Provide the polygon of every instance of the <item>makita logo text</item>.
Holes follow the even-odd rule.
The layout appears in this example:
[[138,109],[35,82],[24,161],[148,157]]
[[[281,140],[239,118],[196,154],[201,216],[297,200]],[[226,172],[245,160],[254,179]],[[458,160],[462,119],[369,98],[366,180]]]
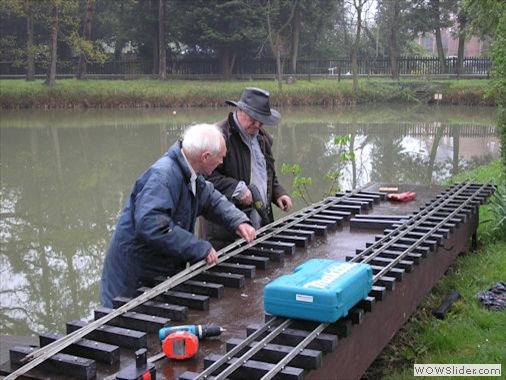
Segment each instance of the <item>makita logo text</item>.
[[350,263],[345,263],[337,265],[333,265],[327,268],[325,272],[322,274],[321,278],[307,283],[303,285],[303,288],[317,288],[322,289],[326,288],[337,279],[356,266],[356,264]]

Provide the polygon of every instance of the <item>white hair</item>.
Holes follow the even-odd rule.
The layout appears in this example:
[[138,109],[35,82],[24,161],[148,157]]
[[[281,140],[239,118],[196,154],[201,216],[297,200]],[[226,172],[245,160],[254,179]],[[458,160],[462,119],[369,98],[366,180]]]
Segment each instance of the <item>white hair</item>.
[[211,154],[216,155],[219,153],[221,146],[221,142],[223,139],[222,133],[218,126],[211,124],[197,124],[189,126],[184,132],[182,146],[186,153],[193,156],[201,154],[205,151],[209,151]]

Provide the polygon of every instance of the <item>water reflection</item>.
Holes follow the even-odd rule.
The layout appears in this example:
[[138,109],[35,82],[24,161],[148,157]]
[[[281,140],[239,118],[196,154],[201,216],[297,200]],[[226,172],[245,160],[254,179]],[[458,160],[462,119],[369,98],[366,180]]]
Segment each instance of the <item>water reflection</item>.
[[[136,177],[165,151],[180,136],[186,125],[196,122],[213,122],[224,117],[227,109],[193,110],[149,110],[74,112],[4,112],[0,121],[1,214],[0,225],[0,298],[1,334],[26,335],[50,330],[64,333],[66,321],[84,318],[98,305],[98,284],[102,267],[103,254],[120,210]],[[279,171],[283,163],[300,165],[304,175],[312,177],[316,183],[310,188],[312,201],[319,201],[330,185],[323,179],[325,172],[336,171],[340,172],[339,186],[343,189],[350,189],[375,181],[395,183],[429,184],[459,171],[485,163],[498,156],[499,148],[495,133],[495,110],[472,108],[383,107],[346,109],[282,109],[283,121],[279,127],[267,127],[275,137],[275,154]],[[334,136],[350,136],[350,144],[343,149],[356,153],[353,161],[344,163],[338,160],[342,149],[333,143]],[[290,190],[292,178],[289,174],[279,173],[280,180]],[[298,198],[295,203],[295,209],[305,206]]]
[[[495,133],[495,127],[485,124],[463,124],[455,125],[438,122],[416,122],[384,123],[379,120],[374,123],[320,123],[297,124],[292,127],[281,126],[277,131],[277,163],[279,168],[281,163],[299,164],[303,171],[301,175],[310,177],[317,183],[313,187],[312,201],[317,201],[326,195],[331,185],[330,181],[325,182],[323,174],[334,171],[340,173],[339,184],[341,189],[353,189],[371,182],[387,182],[395,184],[404,183],[429,185],[465,170],[474,168],[490,161],[499,155],[499,148]],[[335,136],[347,136],[351,139],[345,147],[339,146],[334,143]],[[354,160],[342,162],[340,158],[342,152],[354,152]],[[280,174],[285,184],[291,183],[291,178]]]

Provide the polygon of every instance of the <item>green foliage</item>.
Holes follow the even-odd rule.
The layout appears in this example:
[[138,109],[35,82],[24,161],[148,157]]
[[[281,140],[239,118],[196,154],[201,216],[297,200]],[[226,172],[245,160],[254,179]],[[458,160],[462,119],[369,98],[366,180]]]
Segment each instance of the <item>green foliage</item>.
[[489,220],[492,222],[491,235],[496,238],[506,240],[506,180],[504,180],[497,186],[494,195],[490,199],[488,207],[493,217]]
[[[339,150],[339,160],[341,164],[345,164],[352,161],[355,157],[355,153],[349,150],[351,139],[349,135],[343,136],[337,135],[334,139],[334,144]],[[339,183],[338,182],[341,174],[337,171],[332,171],[325,174],[324,178],[330,181],[330,186],[325,195],[328,196],[340,191]]]
[[[336,13],[336,7],[339,7],[338,2],[325,0],[313,0],[311,1],[299,1],[297,11],[299,12],[292,23],[292,29],[296,27],[299,17],[302,16],[303,20],[300,30],[300,38],[299,57],[308,59],[312,58],[316,50],[315,45],[320,41],[325,40],[324,36],[327,31],[331,30],[334,23],[334,16]],[[327,57],[337,57],[336,49],[330,49],[323,54]],[[337,43],[342,42],[341,40],[336,40]],[[342,50],[342,47],[337,48]]]
[[502,164],[505,171],[506,171],[506,107],[503,106],[501,110],[499,111],[498,122],[498,136],[501,143],[501,150]]
[[426,49],[415,41],[409,41],[403,49],[401,53],[401,56],[426,57],[434,57],[434,54]]
[[467,29],[468,34],[477,34],[483,37],[491,37],[492,42],[491,47],[491,56],[494,62],[492,75],[495,79],[491,85],[489,94],[496,94],[499,107],[498,130],[502,148],[501,150],[503,169],[506,172],[506,69],[506,2],[493,0],[463,0],[462,5],[463,9],[469,17],[469,21]]
[[[283,73],[297,72],[297,61],[301,59],[335,59],[348,58],[353,45],[357,15],[353,10],[353,1],[312,0],[308,1],[278,0],[261,1],[255,0],[163,0],[166,7],[165,38],[168,57],[196,54],[200,57],[217,57],[224,73],[232,74],[235,62],[240,59],[247,60],[255,57],[272,56],[272,51],[266,48],[268,40],[273,36],[268,33],[267,21],[268,15],[274,31],[278,30],[276,44],[283,59]],[[35,28],[34,49],[45,54],[50,35],[51,9],[54,4],[59,6],[58,60],[75,58],[75,54],[84,53],[89,60],[103,60],[104,54],[96,45],[102,45],[108,52],[115,51],[108,58],[119,60],[124,48],[141,59],[156,61],[158,32],[157,1],[147,0],[95,0],[93,4],[92,31],[93,43],[89,44],[76,38],[82,29],[85,0],[0,0],[1,34],[0,48],[3,61],[19,60],[20,50],[27,50],[26,26],[29,15],[33,15]],[[401,0],[379,1],[363,0],[362,25],[362,37],[357,52],[359,57],[370,58],[386,58],[413,53],[412,43],[414,31],[432,32],[436,26],[449,25],[449,14],[457,14],[453,8],[459,1],[438,1],[441,17],[433,17],[430,1],[407,1]],[[470,12],[473,18],[489,20],[479,12]],[[492,25],[501,13],[497,11],[485,14],[491,15]],[[377,5],[374,20],[370,20],[372,3]],[[16,40],[15,47],[10,43],[9,38]],[[45,55],[39,54],[36,61],[41,60]],[[499,2],[486,0],[485,4]],[[32,52],[21,53],[30,56]]]
[[300,165],[296,164],[291,165],[287,164],[282,164],[281,171],[282,169],[282,173],[292,174],[293,177],[292,182],[293,191],[291,196],[295,198],[300,198],[308,205],[313,203],[310,197],[307,187],[313,185],[313,179],[310,177],[305,177],[301,176],[301,169]]
[[73,47],[77,54],[84,54],[89,61],[94,61],[101,64],[105,63],[108,57],[104,50],[103,46],[100,43],[87,40],[80,36],[77,31],[74,31],[68,36],[67,41],[69,45]]
[[236,48],[246,50],[248,45],[259,41],[262,36],[259,26],[262,19],[259,13],[259,7],[249,2],[238,0],[229,0],[218,2],[209,2],[205,0],[196,0],[192,1],[182,1],[178,7],[178,16],[175,22],[181,34],[181,40],[191,48],[198,46],[204,49],[211,48],[221,51],[231,51]]
[[119,59],[120,51],[130,42],[135,49],[148,43],[146,40],[151,40],[150,32],[154,29],[148,27],[154,23],[151,6],[147,6],[146,2],[140,2],[136,0],[106,1],[99,0],[95,2],[93,18],[93,35],[100,41],[111,47],[114,47],[115,59]]
[[504,21],[500,20],[505,17],[504,11],[506,6],[504,2],[493,0],[462,0],[462,8],[466,13],[468,18],[467,22],[468,34],[472,34],[476,33],[482,37],[495,35],[498,24]]
[[265,39],[265,33],[263,27],[262,7],[261,3],[241,0],[227,0],[216,2],[210,2],[206,0],[195,0],[191,1],[177,1],[177,15],[171,23],[178,39],[177,43],[183,43],[186,47],[184,54],[204,57],[209,56],[217,57],[220,61],[221,71],[225,78],[230,77],[235,60],[239,57],[244,58],[253,58],[259,52],[259,48]]
[[392,56],[397,57],[403,55],[416,55],[413,50],[417,51],[421,50],[425,50],[418,44],[411,42],[410,34],[410,30],[411,23],[406,19],[409,15],[408,10],[410,5],[409,2],[397,0],[391,1],[379,1],[376,16],[379,30],[376,32],[376,36],[371,36],[372,40],[376,40],[377,51],[384,52],[379,56],[387,57]]
[[15,36],[11,35],[3,36],[3,34],[0,38],[0,57],[10,57],[14,62],[14,67],[21,67],[25,65],[24,59],[25,53],[25,49],[19,46],[15,37]]

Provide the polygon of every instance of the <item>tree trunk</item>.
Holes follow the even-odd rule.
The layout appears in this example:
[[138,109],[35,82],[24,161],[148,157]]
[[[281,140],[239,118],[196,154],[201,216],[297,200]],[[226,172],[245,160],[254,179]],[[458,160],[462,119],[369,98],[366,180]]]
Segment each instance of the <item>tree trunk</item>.
[[293,25],[292,40],[291,63],[291,73],[296,75],[297,65],[298,54],[300,39],[300,34],[301,22],[300,9],[298,6],[294,12],[294,19],[292,25]]
[[459,172],[460,150],[460,135],[461,129],[459,128],[452,128],[453,148],[452,170],[451,173],[452,176],[456,176]]
[[[86,6],[86,10],[84,19],[83,32],[83,40],[87,41],[91,40],[92,25],[93,7],[94,0],[87,0]],[[78,67],[77,72],[77,79],[82,80],[86,79],[87,71],[87,57],[85,53],[81,50],[79,57]]]
[[442,68],[442,73],[447,73],[448,71],[445,58],[445,53],[443,48],[441,32],[440,23],[440,13],[439,4],[440,4],[439,0],[431,0],[432,7],[432,11],[434,20],[434,24],[436,25],[435,32],[435,37],[438,56],[441,68]]
[[353,83],[353,94],[357,95],[358,89],[358,51],[360,44],[361,29],[362,11],[363,5],[366,0],[354,0],[354,6],[356,10],[357,16],[357,22],[356,33],[354,42],[352,46],[351,56],[351,60]]
[[160,81],[164,81],[167,79],[166,66],[166,57],[165,34],[165,18],[166,0],[159,0],[158,21],[158,32],[159,50],[158,48],[159,53],[158,55],[159,59],[158,70],[159,68],[158,74],[158,78]]
[[389,49],[390,51],[390,63],[391,75],[392,79],[399,79],[398,59],[398,51],[392,47],[391,45]]
[[30,2],[25,2],[25,8],[27,20],[27,48],[26,52],[27,56],[27,66],[26,81],[35,81],[35,65],[33,40],[34,30],[33,10]]
[[439,61],[442,69],[442,73],[446,74],[447,72],[448,74],[448,68],[446,63],[445,54],[442,43],[441,32],[441,30],[438,26],[435,31],[436,43]]
[[230,62],[229,66],[230,72],[229,71],[230,76],[231,76],[235,66],[236,58],[237,60],[237,55],[235,51],[232,52],[232,57],[230,58]]
[[277,28],[272,24],[270,11],[271,9],[271,2],[268,0],[266,8],[266,21],[268,40],[273,54],[276,58],[276,66],[279,97],[280,101],[283,101],[282,82],[283,69],[282,64],[282,53],[286,54],[289,49],[285,48],[284,41],[283,32],[291,25],[298,2],[298,0],[292,0],[289,14],[283,24],[278,23]]
[[353,84],[352,91],[355,96],[358,90],[358,71],[357,52],[355,46],[353,45],[351,53],[351,62],[352,76]]
[[219,62],[219,71],[223,80],[229,80],[231,76],[230,59],[230,50],[225,48],[221,48],[216,51]]
[[222,78],[228,81],[232,76],[237,56],[237,54],[232,50],[227,48],[217,49],[217,54],[219,61],[219,68]]
[[[114,44],[114,60],[117,61],[121,61],[122,59],[122,55],[123,47],[125,46],[126,42],[122,37],[118,37],[120,38],[117,38]],[[119,3],[119,13],[122,14],[124,13],[124,4],[121,0]]]
[[458,76],[463,73],[464,54],[465,44],[465,35],[464,31],[466,26],[467,20],[465,15],[461,14],[460,14],[458,18],[459,20],[459,30],[458,35],[459,39],[458,43],[457,64],[456,71],[457,69],[457,74]]
[[51,25],[50,26],[51,33],[50,42],[50,51],[49,64],[45,84],[52,87],[55,83],[56,77],[57,50],[57,44],[58,22],[59,12],[57,3],[53,3],[52,16],[50,20]]
[[356,158],[354,154],[355,148],[355,141],[357,138],[357,132],[358,128],[355,128],[355,123],[354,121],[353,124],[354,128],[351,129],[352,131],[350,135],[349,149],[349,153],[353,154],[350,159],[350,163],[352,168],[352,187],[354,190],[357,186],[358,181],[357,177],[357,162]]
[[280,99],[283,99],[283,92],[282,85],[283,79],[282,81],[283,72],[281,60],[281,48],[279,44],[278,45],[276,55],[277,78],[278,86],[278,90]]
[[458,76],[463,73],[464,54],[465,42],[465,38],[466,37],[461,34],[459,34],[458,48],[456,68],[456,72]]
[[399,53],[398,44],[398,30],[400,11],[400,7],[399,0],[395,0],[387,3],[389,14],[389,37],[390,41],[389,48],[391,76],[394,79],[399,79],[398,60]]
[[432,182],[432,175],[436,162],[437,150],[440,145],[441,140],[444,134],[445,128],[444,126],[438,125],[433,141],[431,149],[429,156],[429,160],[427,165],[427,169],[428,169],[426,173],[427,177],[427,183],[431,184]]
[[157,21],[152,23],[151,35],[152,41],[152,69],[151,73],[155,76],[159,76],[159,52],[160,48],[159,37],[159,0],[150,0],[150,4],[152,13],[152,18]]

